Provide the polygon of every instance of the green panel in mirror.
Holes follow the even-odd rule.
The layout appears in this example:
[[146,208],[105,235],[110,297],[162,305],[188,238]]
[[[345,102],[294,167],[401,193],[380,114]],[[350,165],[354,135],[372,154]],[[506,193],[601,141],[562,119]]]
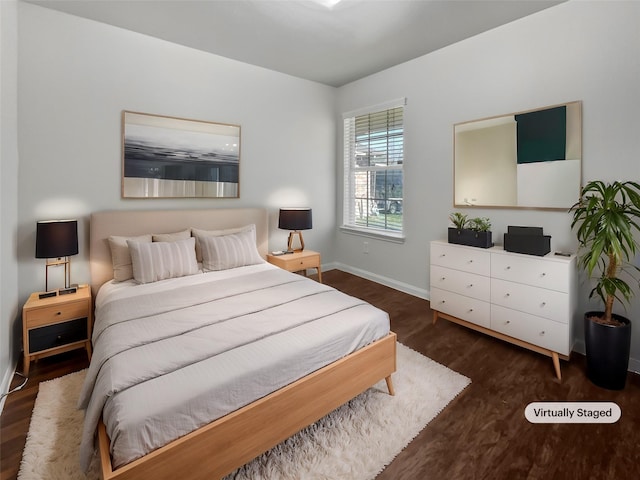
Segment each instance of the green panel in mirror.
[[461,123],[454,125],[454,206],[459,207],[469,206],[519,208],[567,209],[578,200],[581,184],[582,122],[581,101]]

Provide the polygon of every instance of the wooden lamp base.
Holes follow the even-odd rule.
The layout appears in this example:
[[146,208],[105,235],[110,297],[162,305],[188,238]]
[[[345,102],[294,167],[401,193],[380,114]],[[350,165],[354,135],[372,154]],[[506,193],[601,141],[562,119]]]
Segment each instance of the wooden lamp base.
[[[302,234],[302,232],[297,230],[295,231],[290,232],[288,240],[288,248],[287,246],[288,251],[303,251],[304,249],[304,242]],[[294,237],[297,235],[299,238],[300,248],[298,249],[294,249],[293,246]]]

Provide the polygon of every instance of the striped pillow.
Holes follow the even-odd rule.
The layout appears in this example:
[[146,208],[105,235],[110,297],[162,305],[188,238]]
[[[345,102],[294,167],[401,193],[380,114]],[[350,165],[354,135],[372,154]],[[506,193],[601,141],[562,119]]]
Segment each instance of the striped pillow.
[[134,236],[130,237],[118,236],[110,236],[108,240],[111,252],[114,277],[114,281],[119,282],[125,281],[133,278],[132,261],[129,249],[127,243],[128,241],[145,242],[151,243],[152,239],[152,235],[148,235]]
[[199,237],[203,259],[203,269],[213,271],[222,270],[261,263],[264,261],[258,252],[256,245],[256,235],[255,226],[249,230],[227,235],[217,236]]
[[133,277],[138,283],[149,283],[165,279],[195,274],[199,272],[195,254],[195,238],[190,238],[171,242],[163,242],[145,243],[133,241],[127,241],[132,259]]
[[254,224],[250,224],[241,227],[219,230],[203,230],[195,228],[192,228],[191,231],[192,236],[196,238],[195,251],[196,249],[196,258],[199,263],[203,261],[202,255],[202,251],[201,247],[202,237],[215,236],[221,236],[228,235],[251,230],[256,228]]

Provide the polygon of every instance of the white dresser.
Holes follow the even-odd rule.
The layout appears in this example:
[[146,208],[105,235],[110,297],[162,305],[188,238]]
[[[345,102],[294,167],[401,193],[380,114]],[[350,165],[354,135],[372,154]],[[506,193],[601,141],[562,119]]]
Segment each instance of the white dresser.
[[550,254],[543,257],[507,252],[500,247],[485,249],[463,246],[434,240],[431,244],[430,279],[430,297],[434,323],[440,317],[552,357],[557,378],[561,378],[559,358],[568,359],[573,345],[573,320],[576,309],[576,256],[567,257]]

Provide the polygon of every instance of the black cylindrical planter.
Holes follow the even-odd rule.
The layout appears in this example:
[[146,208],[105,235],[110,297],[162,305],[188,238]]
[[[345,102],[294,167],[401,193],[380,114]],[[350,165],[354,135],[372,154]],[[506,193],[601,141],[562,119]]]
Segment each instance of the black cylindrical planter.
[[584,318],[586,359],[587,363],[587,376],[594,384],[603,388],[614,390],[620,390],[625,387],[630,353],[631,333],[631,322],[626,318],[613,313],[613,317],[623,323],[623,326],[604,325],[591,320],[590,317],[603,315],[603,312],[586,312]]

